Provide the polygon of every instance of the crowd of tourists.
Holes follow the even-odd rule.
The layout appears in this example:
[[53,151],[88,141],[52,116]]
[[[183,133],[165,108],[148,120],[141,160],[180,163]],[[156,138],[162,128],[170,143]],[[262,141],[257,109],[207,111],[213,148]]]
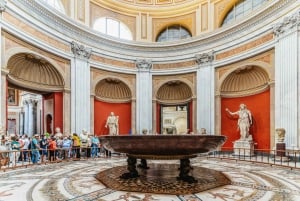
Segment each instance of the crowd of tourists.
[[94,158],[99,157],[101,153],[109,155],[104,149],[101,145],[98,137],[88,133],[84,128],[81,134],[74,133],[71,135],[66,135],[60,132],[60,128],[55,128],[55,134],[51,135],[47,133],[41,135],[37,134],[30,137],[26,134],[21,136],[15,135],[10,135],[9,137],[2,135],[1,142],[0,146],[2,147],[2,151],[0,148],[0,167],[7,165],[12,167],[17,165],[17,163],[25,162],[29,162],[33,164],[49,161],[66,160],[70,159],[74,160],[78,160],[82,157],[87,158]]

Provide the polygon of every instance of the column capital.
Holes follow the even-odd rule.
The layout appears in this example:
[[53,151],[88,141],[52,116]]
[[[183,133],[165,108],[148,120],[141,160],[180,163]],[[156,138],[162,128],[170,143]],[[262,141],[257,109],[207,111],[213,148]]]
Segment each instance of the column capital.
[[33,99],[27,99],[23,101],[23,104],[26,105],[27,104],[32,105],[39,102],[37,101],[39,100]]
[[139,71],[149,71],[152,67],[152,61],[150,60],[143,59],[140,59],[136,60],[136,69],[137,67]]
[[74,55],[79,58],[86,59],[88,60],[90,58],[92,50],[91,48],[88,48],[83,45],[81,45],[77,43],[74,41],[72,41],[71,45],[71,49]]
[[4,10],[5,11],[7,3],[7,1],[5,0],[0,0],[0,12],[1,14]]
[[276,37],[278,37],[283,34],[290,31],[295,27],[299,27],[300,25],[300,10],[297,11],[297,12],[292,15],[288,17],[285,17],[282,22],[280,22],[276,23],[273,27],[273,32]]
[[208,53],[197,54],[195,55],[196,61],[198,65],[202,65],[207,64],[213,61],[214,59],[214,52],[212,51]]

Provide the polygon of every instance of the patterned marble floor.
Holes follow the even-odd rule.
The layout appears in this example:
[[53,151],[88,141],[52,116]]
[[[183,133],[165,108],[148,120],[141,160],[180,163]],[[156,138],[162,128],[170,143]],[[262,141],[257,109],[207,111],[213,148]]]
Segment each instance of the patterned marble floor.
[[[199,201],[235,201],[239,200],[282,201],[295,201],[300,200],[300,170],[293,170],[286,168],[273,167],[269,165],[262,165],[243,162],[228,161],[216,159],[209,159],[198,157],[191,160],[192,166],[209,168],[215,170],[220,171],[224,174],[231,180],[231,184],[197,193],[184,195],[173,195],[146,193],[120,191],[107,188],[96,179],[95,175],[101,171],[114,167],[126,165],[126,157],[113,157],[111,158],[102,158],[95,160],[90,160],[69,162],[46,165],[37,165],[33,167],[13,170],[8,170],[5,172],[0,172],[0,201],[90,201],[94,200],[101,201]],[[148,161],[149,164],[176,164],[178,161]]]

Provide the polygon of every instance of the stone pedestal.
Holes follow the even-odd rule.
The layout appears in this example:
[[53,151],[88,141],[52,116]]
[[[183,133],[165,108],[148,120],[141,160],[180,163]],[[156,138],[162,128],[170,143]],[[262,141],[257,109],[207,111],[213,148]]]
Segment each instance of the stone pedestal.
[[285,155],[286,148],[285,143],[276,143],[276,156],[284,157]]
[[274,160],[276,161],[280,161],[285,162],[289,161],[288,157],[286,157],[286,144],[282,142],[278,142],[280,143],[276,143],[276,151]]
[[238,140],[234,142],[234,155],[237,156],[247,156],[247,157],[255,155],[254,154],[254,143],[253,141],[245,140]]

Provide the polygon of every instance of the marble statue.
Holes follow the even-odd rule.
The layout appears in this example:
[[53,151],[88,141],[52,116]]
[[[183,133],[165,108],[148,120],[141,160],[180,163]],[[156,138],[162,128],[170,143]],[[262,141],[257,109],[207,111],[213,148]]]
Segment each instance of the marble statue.
[[242,103],[241,105],[240,103],[240,108],[239,110],[235,112],[231,112],[227,107],[226,110],[230,115],[238,115],[239,118],[237,123],[239,131],[240,131],[240,140],[248,140],[249,136],[249,130],[252,123],[252,116],[250,110],[247,109],[246,105]]
[[106,129],[108,126],[109,130],[109,135],[118,135],[119,133],[119,127],[118,123],[119,119],[119,116],[115,116],[114,113],[115,112],[111,112],[107,119],[105,126]]
[[61,129],[58,127],[56,127],[55,130],[55,135],[53,136],[57,139],[59,139],[64,135],[61,133]]

